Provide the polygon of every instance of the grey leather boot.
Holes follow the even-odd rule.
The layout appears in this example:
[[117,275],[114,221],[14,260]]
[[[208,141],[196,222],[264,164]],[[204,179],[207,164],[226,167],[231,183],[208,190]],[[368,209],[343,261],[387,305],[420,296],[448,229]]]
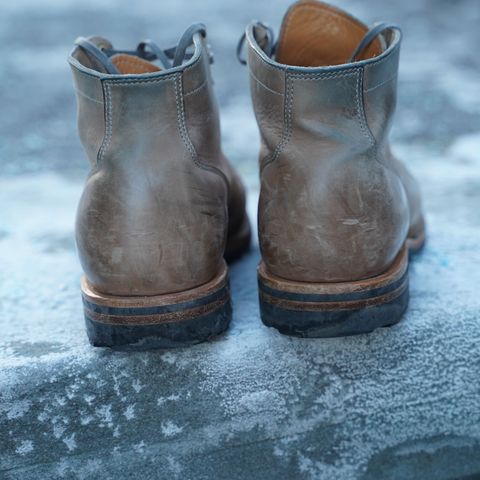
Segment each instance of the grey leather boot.
[[193,25],[183,35],[177,47],[162,50],[151,42],[141,42],[134,51],[115,51],[109,41],[98,37],[78,39],[69,60],[72,69],[78,104],[78,122],[80,137],[91,164],[91,169],[78,209],[76,224],[76,238],[80,260],[85,273],[81,285],[88,335],[92,345],[109,346],[135,344],[146,347],[180,346],[205,340],[225,330],[231,317],[228,272],[224,257],[239,257],[249,247],[250,229],[245,209],[245,193],[241,181],[221,151],[218,112],[213,91],[205,29],[202,25]]
[[408,304],[408,250],[420,250],[425,238],[425,228],[417,184],[403,165],[391,153],[388,137],[396,101],[396,90],[401,34],[398,28],[387,24],[378,24],[371,29],[344,12],[323,3],[309,0],[296,3],[286,13],[277,44],[273,39],[273,30],[255,21],[246,28],[246,37],[253,104],[261,135],[260,168],[259,236],[262,258],[258,271],[261,315],[264,323],[288,334],[312,337],[346,335],[370,331],[399,321]]

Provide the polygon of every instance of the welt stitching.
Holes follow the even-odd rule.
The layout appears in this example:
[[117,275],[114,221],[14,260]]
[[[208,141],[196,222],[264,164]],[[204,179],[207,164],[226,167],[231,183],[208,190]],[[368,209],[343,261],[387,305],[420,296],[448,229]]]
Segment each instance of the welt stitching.
[[262,167],[261,171],[268,165],[278,159],[278,158],[284,149],[291,139],[292,135],[292,118],[293,96],[294,85],[293,81],[288,74],[286,76],[286,92],[285,101],[284,124],[284,129],[282,139],[275,149],[270,158],[266,161]]
[[96,103],[103,105],[105,103],[102,101],[100,101],[91,97],[85,93],[81,90],[77,88],[75,88],[75,91],[81,96]]
[[109,83],[105,82],[101,85],[104,87],[105,105],[105,120],[106,126],[104,138],[100,149],[97,158],[97,164],[103,160],[106,151],[110,144],[112,135],[112,110],[111,91]]
[[271,89],[257,78],[250,69],[249,72],[249,73],[253,80],[263,87],[268,91],[274,94],[281,95],[279,96],[284,96],[284,93],[278,92],[272,89]]

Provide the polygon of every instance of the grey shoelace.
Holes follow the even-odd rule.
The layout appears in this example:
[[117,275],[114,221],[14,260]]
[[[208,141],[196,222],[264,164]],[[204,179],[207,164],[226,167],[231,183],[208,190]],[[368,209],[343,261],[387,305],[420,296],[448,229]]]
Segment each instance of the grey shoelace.
[[[256,26],[261,27],[265,33],[265,37],[261,40],[257,40],[268,57],[273,57],[275,53],[277,43],[275,41],[275,35],[273,29],[269,25],[259,21],[255,21]],[[246,38],[246,33],[244,32],[240,38],[237,45],[236,51],[236,55],[238,60],[242,65],[246,65],[247,61],[243,58],[242,53],[244,46]]]
[[[401,30],[398,26],[386,22],[382,22],[373,26],[364,36],[352,54],[347,63],[355,62],[357,57],[381,34],[388,29],[392,29]],[[257,21],[256,26],[260,27],[265,34],[264,38],[260,40],[257,40],[262,49],[268,57],[272,58],[275,55],[277,44],[273,30],[271,27],[261,22]],[[236,55],[239,62],[244,65],[247,63],[245,59],[242,55],[246,38],[246,33],[243,33],[238,42],[236,51]]]
[[[193,38],[196,33],[200,33],[204,37],[206,37],[206,27],[202,24],[198,23],[190,26],[184,33],[176,46],[162,50],[152,40],[147,40],[140,42],[135,50],[120,50],[104,48],[99,47],[85,37],[79,37],[74,44],[81,48],[94,62],[98,62],[109,74],[119,74],[120,72],[109,58],[116,54],[124,54],[133,55],[148,61],[158,61],[164,69],[176,67],[182,64],[184,60],[191,58],[193,54],[187,53],[187,49],[193,44]],[[213,60],[210,54],[210,60]]]
[[384,22],[382,22],[375,25],[366,33],[357,47],[352,54],[348,62],[349,63],[355,62],[357,57],[376,39],[378,35],[382,34],[385,30],[390,29],[395,29],[400,30],[400,28],[396,25]]

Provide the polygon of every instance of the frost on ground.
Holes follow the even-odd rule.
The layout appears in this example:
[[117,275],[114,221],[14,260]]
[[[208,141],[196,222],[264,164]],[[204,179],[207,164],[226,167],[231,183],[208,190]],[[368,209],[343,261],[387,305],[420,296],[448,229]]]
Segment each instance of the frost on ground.
[[[214,341],[185,350],[130,353],[93,349],[86,343],[78,287],[79,268],[72,243],[57,241],[72,236],[71,215],[82,184],[49,174],[26,176],[0,181],[0,202],[13,198],[3,215],[7,234],[0,240],[3,294],[1,307],[2,341],[0,349],[0,470],[9,478],[72,478],[86,478],[108,469],[107,479],[126,471],[147,474],[154,471],[155,458],[169,458],[160,467],[165,474],[185,478],[207,478],[212,467],[232,474],[229,478],[267,478],[271,471],[281,471],[299,478],[378,478],[385,468],[404,472],[423,467],[426,478],[443,478],[442,473],[480,472],[479,314],[480,300],[476,288],[479,279],[480,243],[478,204],[480,177],[480,136],[459,137],[448,149],[448,159],[427,159],[424,151],[397,144],[398,154],[407,154],[418,176],[429,176],[423,187],[429,222],[429,243],[423,255],[413,262],[411,272],[411,305],[405,318],[398,326],[357,337],[322,340],[303,340],[285,337],[260,325],[254,272],[259,253],[255,250],[230,269],[235,312],[230,332]],[[253,194],[249,201],[252,216],[256,200]]]
[[[439,0],[432,11],[430,1],[350,3],[355,13],[372,21],[384,18],[405,25],[396,123],[393,131],[394,149],[408,164],[422,184],[430,238],[423,254],[411,263],[411,305],[403,321],[394,327],[355,337],[321,340],[302,340],[282,336],[259,321],[255,271],[259,256],[257,248],[230,269],[235,315],[229,332],[214,341],[183,350],[129,353],[90,348],[84,330],[78,283],[81,272],[76,257],[73,235],[74,214],[87,165],[76,139],[71,81],[58,45],[67,45],[77,35],[105,31],[125,48],[144,32],[156,39],[160,18],[169,46],[179,32],[171,26],[187,9],[182,2],[168,2],[168,10],[138,1],[138,12],[117,11],[108,26],[91,17],[90,8],[71,0],[55,11],[57,0],[47,2],[47,11],[36,10],[33,2],[21,0],[4,11],[5,63],[0,99],[7,114],[0,117],[0,134],[11,140],[0,145],[0,479],[117,478],[243,479],[296,478],[303,479],[398,478],[449,479],[480,475],[480,271],[480,60],[467,45],[480,44],[478,25],[480,14],[476,0],[452,2]],[[222,110],[224,149],[238,166],[250,190],[249,209],[253,221],[258,189],[257,155],[258,136],[246,91],[248,74],[231,59],[238,31],[250,17],[266,19],[276,26],[283,7],[273,10],[268,2],[219,4],[212,8],[212,43],[218,52],[214,72]],[[49,27],[40,45],[36,28],[16,31],[19,20]],[[47,56],[32,63],[26,61],[33,45]],[[36,91],[36,102],[23,100],[24,91]],[[201,19],[201,7],[195,6],[188,13]],[[92,21],[92,32],[84,32],[85,20]],[[107,3],[101,13],[112,14]],[[443,48],[435,48],[440,37]]]

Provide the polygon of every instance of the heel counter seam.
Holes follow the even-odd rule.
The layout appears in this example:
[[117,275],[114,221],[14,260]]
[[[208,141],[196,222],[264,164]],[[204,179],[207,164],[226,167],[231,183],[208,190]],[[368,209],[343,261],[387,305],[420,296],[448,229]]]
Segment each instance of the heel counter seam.
[[307,81],[320,81],[326,79],[331,79],[357,75],[356,93],[357,115],[362,133],[368,140],[370,145],[374,147],[374,143],[370,137],[368,125],[361,120],[364,115],[359,96],[359,89],[362,85],[361,78],[363,75],[363,68],[353,68],[345,71],[325,72],[302,72],[292,71],[294,72],[285,71],[285,75],[284,116],[284,127],[281,140],[269,158],[261,165],[260,174],[268,164],[269,165],[277,159],[291,140],[293,132],[293,115],[294,83],[296,80]]
[[292,136],[292,115],[294,91],[294,78],[285,71],[285,83],[284,106],[284,126],[282,134],[282,138],[271,155],[260,167],[260,175],[266,167],[278,159],[278,158],[290,141]]
[[186,149],[195,165],[199,168],[216,174],[222,179],[226,187],[227,193],[227,198],[229,198],[229,189],[230,191],[228,180],[223,171],[214,166],[202,163],[198,158],[198,155],[189,135],[185,116],[184,96],[182,86],[182,72],[176,74],[174,78],[174,85],[177,114],[177,123],[181,138]]
[[112,111],[111,92],[110,85],[106,82],[102,82],[102,89],[104,97],[104,121],[105,129],[103,141],[97,154],[97,159],[96,164],[97,168],[102,161],[104,157],[105,153],[109,146],[111,141],[113,127],[112,126]]
[[356,96],[357,110],[357,115],[362,133],[364,134],[373,150],[374,157],[378,162],[377,153],[377,143],[376,139],[373,134],[368,123],[366,116],[364,104],[365,100],[363,90],[364,68],[362,67],[357,70]]

